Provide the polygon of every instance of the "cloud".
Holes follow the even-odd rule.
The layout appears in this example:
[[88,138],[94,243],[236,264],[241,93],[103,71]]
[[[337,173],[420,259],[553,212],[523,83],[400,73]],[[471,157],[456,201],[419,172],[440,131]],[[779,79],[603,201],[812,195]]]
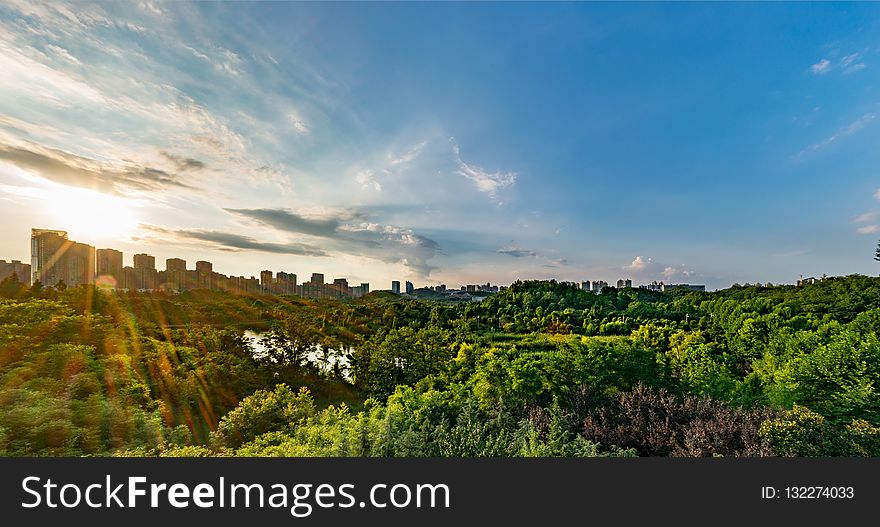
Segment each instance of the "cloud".
[[878,215],[878,211],[870,211],[855,217],[853,221],[855,223],[867,223],[873,221]]
[[67,185],[91,189],[106,193],[121,195],[136,191],[156,191],[171,188],[192,188],[177,176],[163,170],[137,164],[133,162],[117,165],[101,162],[54,149],[45,148],[30,144],[26,148],[7,144],[0,144],[0,160],[6,161],[47,180]]
[[375,175],[373,170],[362,170],[357,173],[356,177],[356,181],[364,188],[372,188],[378,192],[382,190],[381,184],[375,179]]
[[876,200],[880,200],[880,189],[878,189],[873,195]]
[[290,233],[296,233],[319,237],[335,237],[341,224],[341,219],[347,215],[332,216],[321,218],[310,218],[285,209],[239,209],[227,208],[223,210],[230,213],[253,220],[270,227]]
[[628,266],[624,266],[624,269],[629,270],[636,271],[640,271],[654,264],[652,258],[647,258],[647,259],[642,256],[636,256],[632,262]]
[[213,230],[195,229],[175,229],[141,223],[140,228],[157,236],[145,238],[140,238],[141,241],[166,242],[170,239],[181,241],[195,241],[223,251],[232,251],[253,250],[271,253],[318,257],[329,256],[319,248],[308,245],[296,243],[283,243],[261,242],[247,236]]
[[223,209],[228,212],[288,234],[313,236],[323,239],[322,245],[326,250],[346,254],[371,258],[387,263],[398,263],[403,265],[413,274],[420,277],[427,277],[436,267],[428,262],[440,253],[441,249],[437,242],[410,229],[393,225],[387,225],[366,221],[366,215],[353,210],[339,210],[325,211],[321,214],[309,216],[285,209]]
[[857,52],[846,56],[841,59],[840,64],[843,69],[843,73],[851,73],[859,71],[865,69],[866,65],[862,62],[857,62],[861,58],[862,54],[861,52]]
[[48,49],[61,58],[77,66],[81,65],[81,62],[77,58],[70,54],[68,50],[59,46],[51,45],[51,44],[47,46],[47,50]]
[[859,234],[871,234],[880,231],[880,226],[874,224],[869,225],[865,225],[860,227],[856,229]]
[[389,160],[391,166],[406,164],[412,161],[419,156],[422,151],[427,144],[427,141],[423,141],[415,145],[402,155],[398,156],[389,153]]
[[205,167],[205,163],[201,161],[191,158],[176,155],[163,151],[159,153],[160,155],[173,163],[176,169],[181,172],[185,172],[191,170],[199,170]]
[[697,276],[696,272],[688,268],[683,264],[673,265],[660,263],[649,257],[640,256],[636,256],[631,263],[622,267],[623,270],[629,272],[635,277],[643,280],[650,281],[661,279],[667,283],[671,283],[677,281],[685,281]]
[[496,252],[498,253],[516,258],[521,258],[526,257],[537,258],[538,254],[536,251],[524,249],[514,246],[509,246],[498,249]]
[[816,63],[810,66],[810,69],[813,74],[820,75],[827,73],[830,69],[831,63],[828,59],[823,59]]
[[300,117],[294,113],[288,114],[288,119],[291,124],[296,132],[301,135],[307,135],[310,133],[310,129],[306,122]]
[[478,190],[487,194],[492,200],[496,199],[498,191],[514,185],[516,181],[517,175],[515,172],[503,172],[499,171],[492,173],[486,171],[479,167],[467,164],[461,159],[459,147],[453,138],[450,139],[457,166],[456,174],[467,178],[473,181],[476,185]]
[[808,153],[820,151],[828,147],[842,139],[855,134],[867,127],[875,120],[878,114],[873,112],[864,114],[849,124],[840,128],[833,134],[820,142],[812,144],[793,157],[798,158]]

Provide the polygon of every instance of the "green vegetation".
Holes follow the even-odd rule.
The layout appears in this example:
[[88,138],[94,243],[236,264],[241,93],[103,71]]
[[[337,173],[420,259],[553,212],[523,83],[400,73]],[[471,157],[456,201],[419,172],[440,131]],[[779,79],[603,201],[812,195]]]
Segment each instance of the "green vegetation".
[[[880,279],[850,275],[800,287],[738,287],[712,293],[606,288],[599,296],[554,282],[521,282],[478,303],[441,303],[376,292],[353,301],[313,300],[283,296],[243,296],[202,290],[176,294],[115,292],[88,287],[57,289],[23,286],[12,277],[0,283],[0,455],[307,456],[880,456]],[[245,329],[261,332],[263,353],[256,355]]]

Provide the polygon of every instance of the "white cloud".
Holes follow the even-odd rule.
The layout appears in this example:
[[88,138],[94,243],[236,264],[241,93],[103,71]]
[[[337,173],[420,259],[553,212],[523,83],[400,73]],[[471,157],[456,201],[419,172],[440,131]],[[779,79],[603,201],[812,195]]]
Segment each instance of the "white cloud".
[[855,217],[853,221],[856,223],[868,223],[874,220],[878,215],[878,211],[870,211]]
[[453,138],[450,139],[456,162],[458,166],[456,173],[473,181],[476,185],[478,190],[487,194],[493,200],[496,200],[498,191],[514,185],[516,181],[517,175],[515,172],[503,172],[499,171],[492,173],[486,171],[479,167],[467,164],[461,159],[459,147]]
[[311,132],[307,124],[298,114],[294,113],[288,114],[288,119],[291,124],[296,132],[301,135],[307,135]]
[[653,260],[651,258],[647,258],[647,259],[642,256],[636,256],[634,260],[627,266],[624,266],[624,269],[635,271],[640,271],[644,269],[653,264]]
[[816,63],[810,66],[810,70],[815,74],[819,75],[827,73],[830,69],[831,63],[828,59],[823,59]]
[[661,280],[667,283],[681,282],[685,282],[697,276],[696,272],[688,268],[683,264],[673,265],[660,263],[649,257],[640,256],[636,256],[629,265],[623,266],[621,269],[629,273],[635,278],[646,281]]
[[812,144],[797,154],[795,158],[801,157],[807,153],[820,151],[835,143],[841,139],[857,133],[865,128],[875,120],[878,114],[876,113],[866,113],[848,125],[840,128],[833,134],[820,142]]
[[418,157],[426,145],[428,141],[423,141],[415,145],[402,155],[398,156],[389,153],[389,160],[391,166],[406,164]]
[[878,189],[873,195],[876,200],[880,200],[880,189]]
[[68,50],[59,46],[49,44],[47,48],[61,58],[69,62],[78,66],[82,64],[77,58],[70,54]]
[[372,188],[377,192],[382,190],[381,184],[375,180],[374,173],[372,170],[362,170],[357,173],[356,178],[357,183],[361,185],[364,188]]
[[861,234],[871,234],[880,231],[880,226],[874,224],[867,225],[857,228],[857,232]]

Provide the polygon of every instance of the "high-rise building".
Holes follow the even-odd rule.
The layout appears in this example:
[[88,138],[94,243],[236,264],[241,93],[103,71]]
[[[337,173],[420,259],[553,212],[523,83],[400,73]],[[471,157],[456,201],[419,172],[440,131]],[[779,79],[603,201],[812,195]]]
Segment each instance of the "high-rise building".
[[166,260],[166,271],[186,271],[186,261],[182,259],[176,258],[170,258]]
[[400,294],[400,282],[398,281],[392,281],[391,284],[391,289],[392,293],[399,294]]
[[156,269],[155,264],[155,257],[148,254],[141,253],[133,255],[133,263],[135,269]]
[[31,264],[25,264],[18,260],[12,260],[11,262],[7,262],[4,260],[0,260],[0,281],[1,281],[15,274],[19,282],[29,286],[31,282]]
[[196,261],[196,287],[202,289],[215,289],[215,283],[212,263],[207,261]]
[[123,278],[123,253],[114,249],[106,248],[96,250],[97,279],[112,287],[121,287]]
[[158,288],[159,283],[158,272],[155,266],[155,257],[148,254],[140,253],[133,256],[133,268],[128,267],[124,268],[123,287],[130,290],[153,290]]
[[260,274],[260,278],[261,288],[263,293],[269,294],[274,292],[274,285],[273,272],[270,270],[263,270]]
[[177,258],[166,259],[166,269],[164,275],[164,283],[163,288],[174,291],[180,291],[188,289],[188,285],[186,264],[185,260]]
[[407,294],[412,294],[414,291],[414,286],[411,281],[406,281],[405,284],[405,290]]
[[39,281],[46,286],[56,286],[62,282],[69,287],[76,287],[80,285],[93,283],[95,272],[95,250],[92,246],[69,240],[66,231],[42,229],[32,229],[31,242],[31,269],[33,282]]
[[324,285],[324,277],[323,273],[312,273],[310,283],[314,285]]

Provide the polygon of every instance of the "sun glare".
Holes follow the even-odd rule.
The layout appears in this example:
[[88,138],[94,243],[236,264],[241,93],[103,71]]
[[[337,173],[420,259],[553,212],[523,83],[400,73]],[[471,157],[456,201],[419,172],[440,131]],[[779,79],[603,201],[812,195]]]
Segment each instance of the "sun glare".
[[61,186],[47,191],[46,205],[60,227],[70,232],[72,238],[78,236],[91,242],[114,242],[133,234],[138,223],[133,210],[136,206],[133,201],[88,190]]

